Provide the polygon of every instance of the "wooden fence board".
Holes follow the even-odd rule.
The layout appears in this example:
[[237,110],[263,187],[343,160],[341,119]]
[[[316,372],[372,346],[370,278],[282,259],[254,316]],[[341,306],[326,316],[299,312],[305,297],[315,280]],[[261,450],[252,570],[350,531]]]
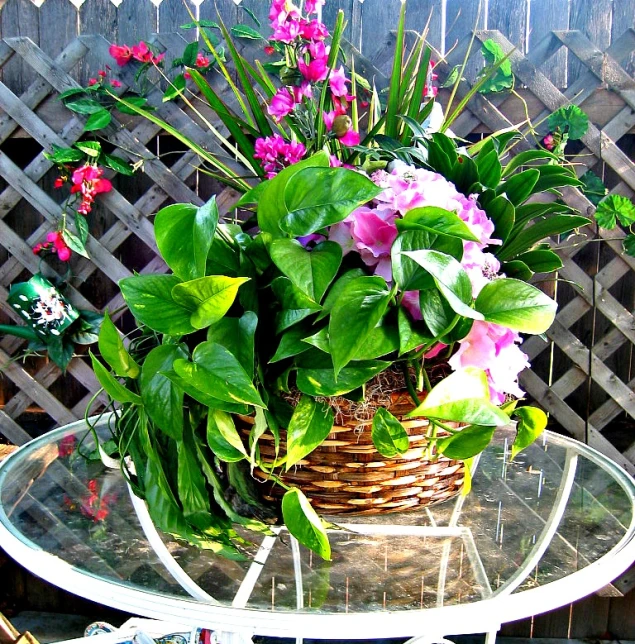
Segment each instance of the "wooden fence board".
[[[39,12],[30,0],[8,0],[0,13],[1,30],[4,37],[22,36],[30,38],[35,42],[39,42]],[[3,66],[3,80],[11,86],[17,93],[21,93],[35,78],[33,70],[18,57],[8,62]]]
[[508,0],[504,3],[497,2],[488,4],[487,27],[488,30],[496,30],[504,33],[509,41],[516,47],[518,52],[526,53],[527,47],[527,37],[528,4],[529,0]]
[[[536,45],[542,41],[553,30],[565,30],[569,28],[569,0],[530,0],[529,33],[527,45],[528,52],[532,52]],[[567,83],[567,50],[563,47],[550,59],[550,63],[545,73],[546,77],[558,87],[565,87]]]

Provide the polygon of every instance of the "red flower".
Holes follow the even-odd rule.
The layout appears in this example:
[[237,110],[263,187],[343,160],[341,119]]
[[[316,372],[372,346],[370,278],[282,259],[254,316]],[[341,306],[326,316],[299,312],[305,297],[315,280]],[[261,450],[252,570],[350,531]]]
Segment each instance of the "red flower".
[[114,44],[110,46],[109,51],[110,54],[115,60],[119,66],[124,66],[131,60],[132,56],[132,51],[130,47],[126,45],[120,46]]
[[111,86],[115,88],[118,88],[122,87],[122,83],[118,80],[116,79],[112,79],[110,82]]
[[63,187],[67,180],[67,177],[61,176],[60,176],[55,179],[54,186],[55,189],[59,189],[59,188]]

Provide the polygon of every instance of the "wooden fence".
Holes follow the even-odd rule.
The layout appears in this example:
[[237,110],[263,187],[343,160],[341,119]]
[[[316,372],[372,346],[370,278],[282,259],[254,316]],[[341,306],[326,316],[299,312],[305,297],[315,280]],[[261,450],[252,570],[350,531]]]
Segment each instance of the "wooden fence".
[[[635,84],[633,70],[635,0],[489,0],[479,15],[478,2],[467,0],[408,0],[409,27],[421,30],[429,19],[430,37],[442,78],[463,57],[474,25],[478,42],[493,37],[510,55],[517,82],[515,95],[476,96],[453,128],[459,136],[477,136],[530,118],[537,124],[561,105],[577,103],[589,114],[592,125],[574,152],[578,174],[593,170],[614,193],[632,197],[635,192],[634,136],[635,118]],[[66,111],[56,97],[62,92],[83,83],[109,60],[109,42],[130,43],[145,37],[169,52],[180,52],[193,33],[177,29],[191,18],[181,0],[124,0],[117,5],[109,0],[85,0],[79,9],[69,0],[45,0],[38,9],[30,0],[7,0],[0,11],[0,322],[20,322],[5,302],[9,286],[37,272],[42,266],[31,250],[57,222],[61,211],[52,186],[56,171],[42,153],[55,145],[69,145],[82,135],[83,117]],[[592,243],[559,240],[564,266],[557,284],[545,284],[561,303],[557,319],[546,341],[534,337],[523,345],[532,359],[533,369],[522,376],[525,389],[566,431],[605,452],[631,473],[635,472],[633,347],[635,343],[633,259],[622,255],[618,232],[592,229],[583,232]],[[70,296],[80,308],[117,310],[122,303],[115,283],[133,272],[151,272],[165,268],[157,256],[150,216],[173,200],[200,203],[216,192],[222,212],[230,211],[237,194],[220,187],[198,171],[199,160],[147,122],[129,118],[110,124],[105,137],[131,160],[144,159],[144,172],[132,178],[117,177],[114,190],[101,196],[90,217],[89,260],[75,258]],[[17,445],[52,426],[78,419],[98,386],[84,355],[74,358],[65,374],[44,358],[19,359],[25,344],[6,336],[0,340],[0,434]],[[329,1],[324,11],[325,22],[331,22],[336,8],[344,8],[350,18],[346,34],[366,70],[381,87],[391,59],[394,23],[401,0]],[[573,608],[567,616],[571,636],[596,636],[609,631],[623,638],[635,639],[635,624],[627,618],[616,618],[609,600],[595,598],[593,627],[571,631]],[[148,96],[162,118],[211,150],[217,142],[183,106],[161,102],[162,91],[156,88]],[[217,9],[228,23],[251,20],[234,0],[205,0],[189,5],[198,17],[214,19]],[[567,190],[563,199],[585,213],[592,213],[593,205],[577,190]],[[266,25],[268,1],[243,1]],[[125,85],[133,84],[133,72],[125,68],[113,70]],[[477,47],[471,58],[469,79],[480,65]],[[530,148],[536,141],[529,135],[516,150]],[[544,626],[542,636],[563,636]],[[525,623],[515,634],[531,636]]]

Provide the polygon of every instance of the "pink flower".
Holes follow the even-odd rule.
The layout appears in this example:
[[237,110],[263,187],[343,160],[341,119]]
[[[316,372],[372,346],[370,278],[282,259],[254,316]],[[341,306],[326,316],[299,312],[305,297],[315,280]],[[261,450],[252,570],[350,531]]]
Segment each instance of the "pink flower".
[[153,59],[153,54],[148,47],[147,43],[141,41],[136,45],[132,46],[132,57],[136,60],[143,63],[151,63]]
[[317,20],[315,19],[302,25],[301,35],[305,40],[322,41],[329,37],[329,33],[325,25]]
[[66,176],[65,178],[60,176],[55,179],[54,186],[55,189],[58,189],[64,186],[67,180]]
[[291,44],[301,33],[303,25],[299,20],[290,19],[280,23],[272,23],[274,30],[270,39],[288,44]]
[[306,153],[306,148],[302,143],[294,141],[286,141],[283,137],[278,134],[273,134],[272,136],[264,138],[258,138],[255,143],[255,152],[254,157],[260,161],[267,178],[272,178],[278,174],[281,170],[288,166],[296,163],[304,157]]
[[484,370],[488,377],[491,401],[497,404],[502,404],[505,400],[505,395],[509,394],[521,398],[523,394],[517,383],[518,374],[524,369],[529,367],[528,358],[517,346],[521,341],[520,336],[506,327],[482,321],[475,321],[470,332],[460,343],[459,349],[455,355],[450,358],[449,363],[453,370],[458,370],[468,366],[473,366]]
[[132,57],[132,51],[130,47],[126,45],[121,46],[113,44],[109,47],[109,52],[119,66],[125,66],[129,62]]
[[88,81],[88,86],[93,86],[97,84],[99,82],[98,79],[94,78],[90,78]]
[[204,68],[209,66],[210,65],[210,61],[209,57],[205,56],[202,52],[198,52],[196,57],[195,66],[199,68]]
[[310,82],[320,82],[325,80],[328,74],[327,62],[326,58],[319,58],[312,60],[307,64],[303,58],[298,59],[298,69],[305,79]]
[[42,244],[38,244],[33,248],[33,252],[37,254],[43,250],[49,250],[53,253],[57,253],[59,259],[64,262],[69,261],[71,255],[71,251],[64,240],[62,232],[57,231],[47,233],[47,243]]
[[112,188],[111,182],[107,179],[101,178],[103,173],[103,169],[89,164],[85,164],[74,171],[72,177],[73,185],[71,189],[71,194],[78,193],[82,193],[82,201],[77,209],[78,213],[86,215],[91,211],[95,196],[100,193],[109,192]]
[[154,65],[158,65],[162,62],[165,57],[166,53],[162,53],[153,57],[151,61]]
[[344,145],[349,147],[359,145],[361,139],[359,133],[355,131],[351,128],[342,136],[338,137],[340,142]]
[[111,86],[115,88],[118,88],[122,87],[122,83],[118,80],[116,79],[112,79],[110,82]]
[[305,5],[305,10],[307,14],[317,13],[317,8],[322,6],[325,4],[325,0],[306,0]]
[[268,109],[268,113],[273,117],[276,122],[280,122],[285,117],[292,112],[295,106],[296,102],[293,96],[287,87],[282,87],[277,90],[277,92],[271,100]]
[[554,137],[552,133],[548,133],[543,139],[543,144],[546,149],[552,151],[555,147],[555,142]]
[[338,70],[332,72],[329,78],[329,85],[333,95],[339,97],[348,97],[347,88],[346,84],[351,82],[345,76],[344,66],[340,66]]
[[351,146],[358,145],[360,141],[360,134],[352,129],[352,122],[350,118],[344,114],[339,114],[335,111],[323,112],[323,119],[328,131],[333,131],[341,143],[346,146]]

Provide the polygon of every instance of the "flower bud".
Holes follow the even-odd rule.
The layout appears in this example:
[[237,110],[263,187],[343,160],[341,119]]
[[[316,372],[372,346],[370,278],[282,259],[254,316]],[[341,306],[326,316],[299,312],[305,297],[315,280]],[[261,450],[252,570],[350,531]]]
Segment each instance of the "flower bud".
[[334,118],[333,125],[333,130],[337,137],[342,137],[351,129],[352,125],[352,121],[350,117],[346,115],[340,115]]

